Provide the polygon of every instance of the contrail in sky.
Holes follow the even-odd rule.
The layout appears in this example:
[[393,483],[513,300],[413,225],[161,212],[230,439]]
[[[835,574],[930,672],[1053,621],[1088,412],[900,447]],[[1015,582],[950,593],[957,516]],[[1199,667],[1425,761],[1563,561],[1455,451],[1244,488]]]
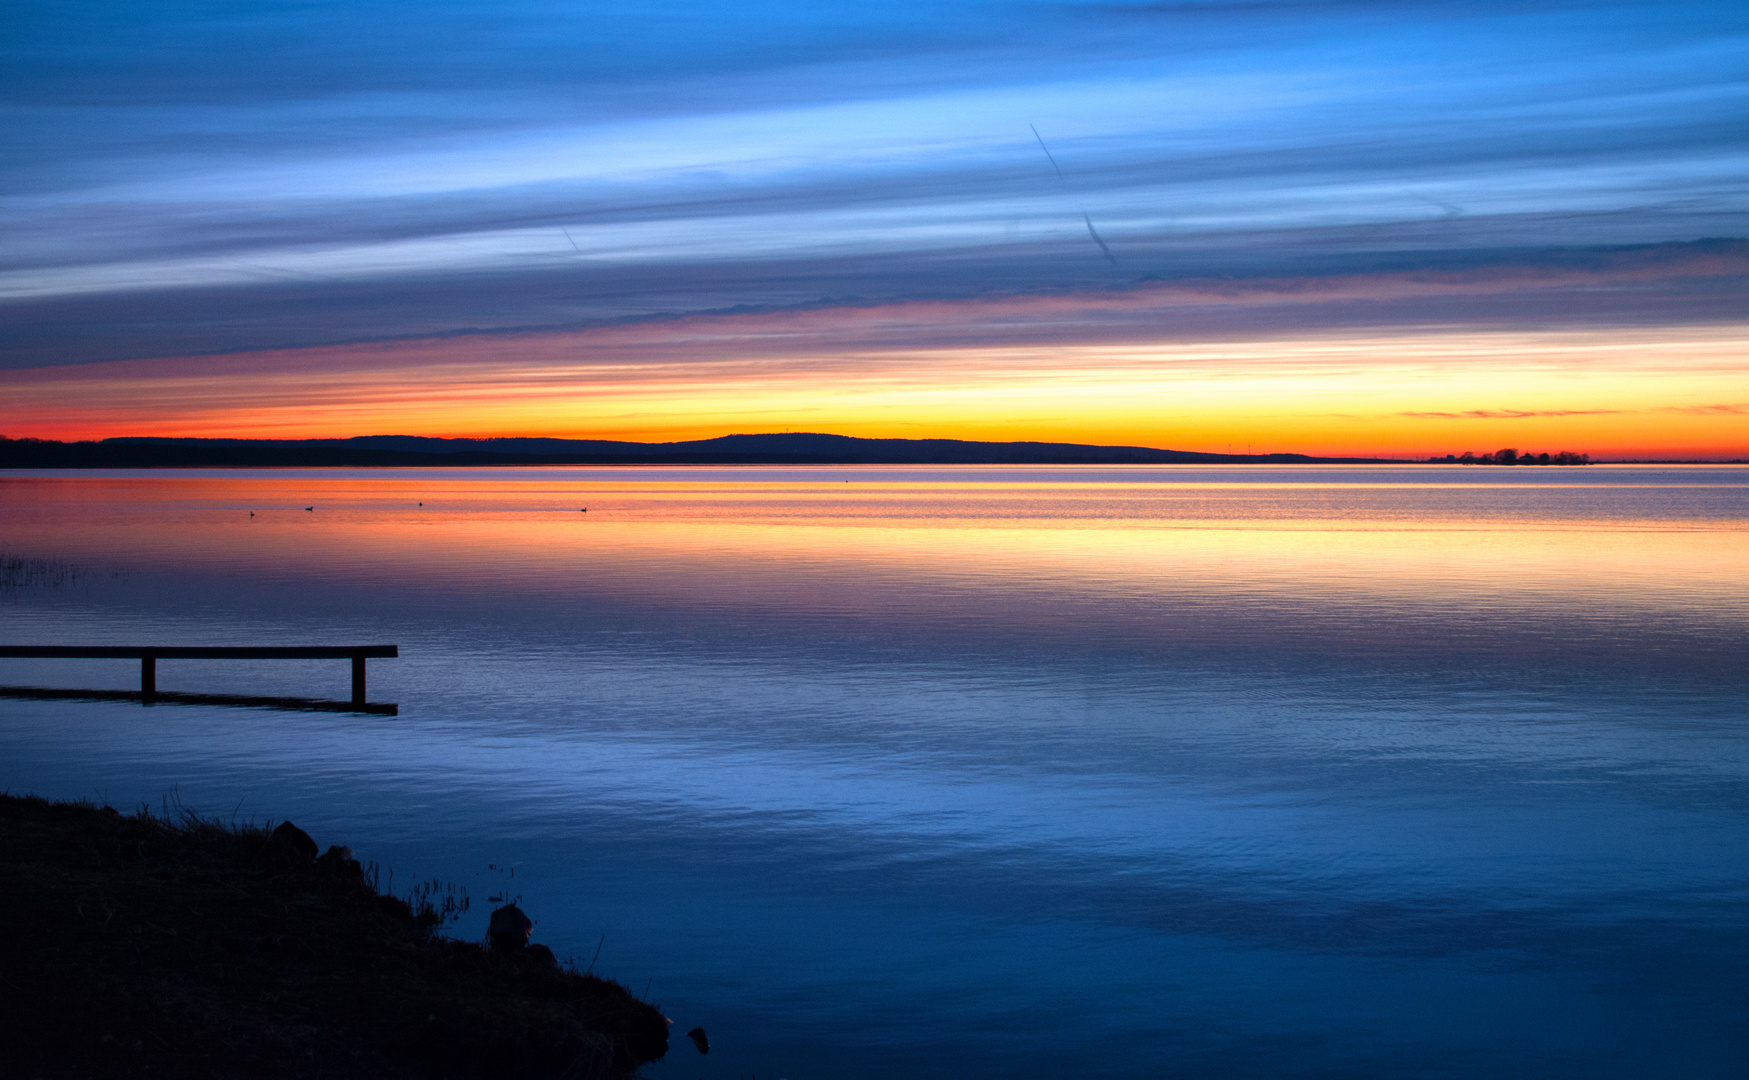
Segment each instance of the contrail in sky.
[[[1106,243],[1098,233],[1090,219],[1090,215],[1084,211],[1083,218],[1090,236],[1110,263],[1116,267],[1117,261]],[[1034,125],[1028,125],[1057,175],[1061,186],[1067,190],[1066,180],[1056,160]]]
[[1449,217],[1462,216],[1465,212],[1463,208],[1452,203],[1428,197],[1406,189],[1404,193],[1417,200],[1444,210]]
[[1042,149],[1055,170],[1061,184],[1066,188],[1066,181],[1057,162],[1034,125],[1028,124]]
[[1102,251],[1107,259],[1115,266],[1116,261],[1105,241],[1098,234],[1088,214],[1084,212],[1083,215],[1089,234]]

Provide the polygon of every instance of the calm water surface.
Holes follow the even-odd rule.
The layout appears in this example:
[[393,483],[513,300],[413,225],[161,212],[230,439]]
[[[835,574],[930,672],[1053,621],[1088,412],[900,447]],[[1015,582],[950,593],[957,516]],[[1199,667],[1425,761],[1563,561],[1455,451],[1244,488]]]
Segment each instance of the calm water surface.
[[[709,1058],[680,1042],[652,1077],[1621,1077],[1749,1075],[1749,469],[1740,467],[1397,468],[306,470],[0,474],[0,641],[11,643],[399,643],[403,658],[372,663],[372,698],[400,702],[399,717],[0,698],[0,788],[282,820],[392,867],[398,888],[435,876],[468,886],[476,907],[455,933],[477,937],[492,895],[520,896],[543,941],[648,995],[678,1024],[712,1032]],[[347,696],[343,662],[164,663],[161,690]],[[0,660],[0,684],[137,687],[135,662]]]

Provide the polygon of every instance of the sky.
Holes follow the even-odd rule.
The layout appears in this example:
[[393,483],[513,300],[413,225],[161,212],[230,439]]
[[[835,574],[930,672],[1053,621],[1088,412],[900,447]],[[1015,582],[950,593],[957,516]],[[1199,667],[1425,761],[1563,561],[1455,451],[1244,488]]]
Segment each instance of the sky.
[[0,425],[8,437],[532,435],[660,441],[762,431],[1116,443],[1208,451],[1418,455],[1514,447],[1620,456],[1749,457],[1749,7],[1737,2],[1602,3],[1237,0],[1009,3],[554,3],[547,0],[68,4],[15,0],[0,36]]

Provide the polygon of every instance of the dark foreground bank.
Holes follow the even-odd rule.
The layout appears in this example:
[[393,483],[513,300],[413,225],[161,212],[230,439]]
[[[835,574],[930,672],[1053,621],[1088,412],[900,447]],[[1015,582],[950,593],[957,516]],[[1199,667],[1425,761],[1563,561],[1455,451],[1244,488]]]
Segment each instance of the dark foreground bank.
[[541,948],[491,949],[437,935],[444,913],[416,895],[419,906],[378,892],[372,877],[342,848],[317,858],[313,842],[295,830],[121,814],[111,808],[0,795],[0,1060],[0,1076],[437,1078],[486,1077],[624,1077],[668,1050],[668,1021],[617,983],[562,968]]

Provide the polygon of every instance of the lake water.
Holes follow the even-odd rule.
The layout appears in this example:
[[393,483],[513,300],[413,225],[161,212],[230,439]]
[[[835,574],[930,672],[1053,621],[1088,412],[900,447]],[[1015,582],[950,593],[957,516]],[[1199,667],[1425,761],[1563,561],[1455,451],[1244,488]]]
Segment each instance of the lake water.
[[[477,938],[492,895],[517,896],[538,923],[535,938],[658,1001],[680,1031],[702,1023],[714,1047],[702,1058],[681,1037],[651,1077],[1739,1077],[1749,1074],[1749,469],[1738,467],[967,468],[376,470],[0,473],[0,644],[399,644],[402,658],[371,662],[372,699],[400,702],[399,717],[0,697],[0,788],[258,820],[286,819],[393,869],[396,891],[432,876],[467,886],[475,907],[453,932]],[[348,696],[345,662],[159,662],[160,690]],[[0,684],[137,688],[137,662],[0,660]]]

